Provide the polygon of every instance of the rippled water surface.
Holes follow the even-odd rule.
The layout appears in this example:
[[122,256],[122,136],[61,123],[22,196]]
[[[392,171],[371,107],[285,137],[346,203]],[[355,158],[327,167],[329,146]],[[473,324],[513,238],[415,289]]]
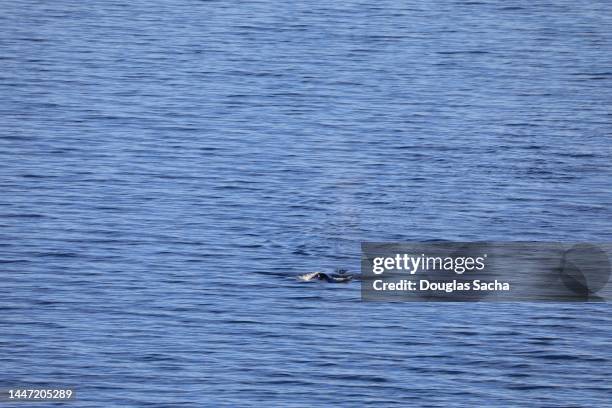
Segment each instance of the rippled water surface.
[[610,306],[591,304],[401,304],[360,302],[359,282],[340,285],[296,282],[295,274],[340,267],[358,270],[360,241],[485,240],[612,241],[612,7],[608,1],[360,1],[334,2],[129,1],[2,1],[0,40],[0,351],[0,387],[66,385],[76,387],[79,407],[172,406],[573,406],[600,407],[611,403]]

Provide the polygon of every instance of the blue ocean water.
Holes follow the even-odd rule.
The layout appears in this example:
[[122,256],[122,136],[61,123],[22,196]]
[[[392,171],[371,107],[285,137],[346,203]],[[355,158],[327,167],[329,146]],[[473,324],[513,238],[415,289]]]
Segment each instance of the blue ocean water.
[[360,302],[359,282],[346,285],[297,282],[295,274],[339,267],[358,270],[360,241],[485,240],[512,241],[612,241],[612,7],[608,1],[348,1],[344,2],[202,1],[2,1],[0,48],[0,388],[62,385],[75,387],[78,407],[327,406],[580,406],[610,405],[612,367],[610,306],[595,304],[400,304]]

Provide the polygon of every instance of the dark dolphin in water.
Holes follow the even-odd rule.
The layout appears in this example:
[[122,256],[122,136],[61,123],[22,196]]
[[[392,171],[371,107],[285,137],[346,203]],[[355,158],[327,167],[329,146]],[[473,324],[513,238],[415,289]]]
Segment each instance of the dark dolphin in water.
[[349,282],[353,279],[353,275],[345,273],[348,272],[343,269],[339,269],[332,273],[318,272],[314,272],[303,274],[298,276],[297,279],[301,281],[306,281],[323,280],[332,283],[344,283]]

